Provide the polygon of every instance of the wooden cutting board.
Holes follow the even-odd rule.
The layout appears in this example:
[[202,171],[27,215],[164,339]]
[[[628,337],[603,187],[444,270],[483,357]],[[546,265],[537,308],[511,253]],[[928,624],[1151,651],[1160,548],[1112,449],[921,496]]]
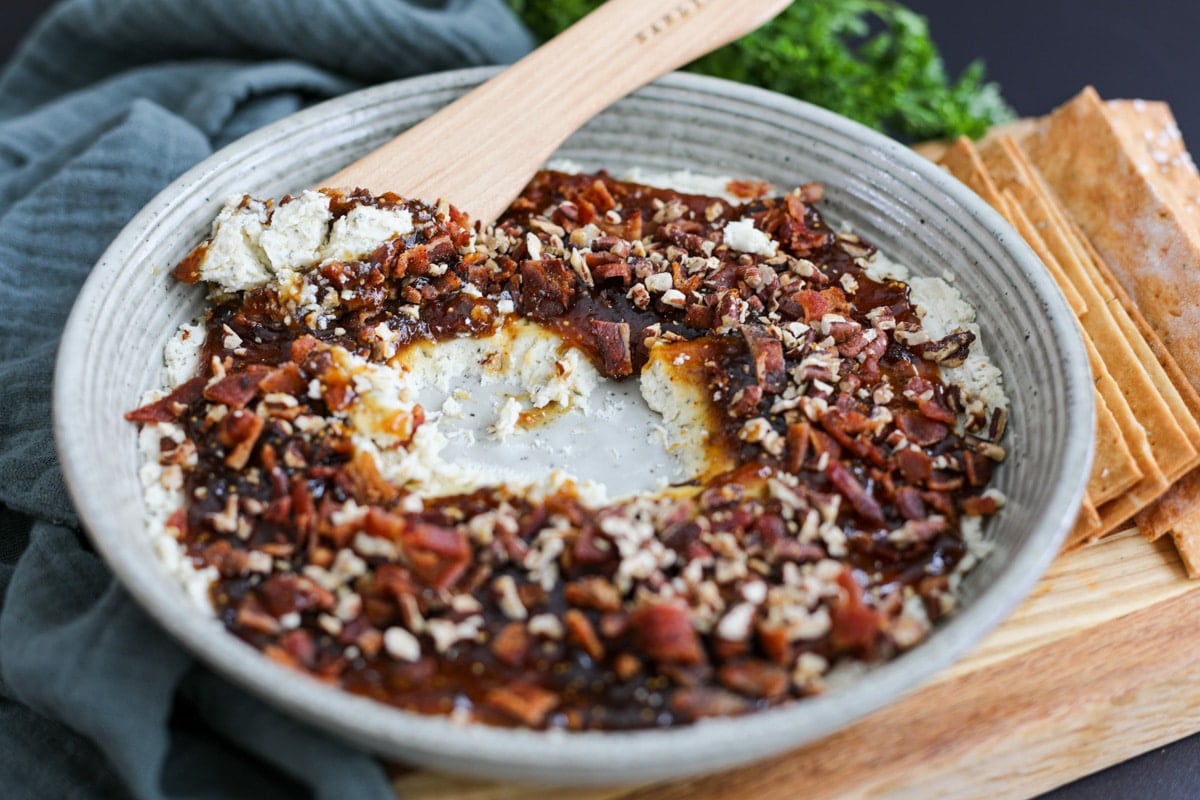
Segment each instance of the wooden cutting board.
[[1188,581],[1169,537],[1149,544],[1133,529],[1086,548],[1060,556],[1023,605],[968,656],[901,701],[828,738],[772,760],[698,779],[614,789],[562,789],[464,781],[425,771],[400,770],[394,787],[405,800],[632,800],[782,800],[828,798],[1027,798],[1200,730],[1200,648],[1191,644],[1200,640],[1200,581]]

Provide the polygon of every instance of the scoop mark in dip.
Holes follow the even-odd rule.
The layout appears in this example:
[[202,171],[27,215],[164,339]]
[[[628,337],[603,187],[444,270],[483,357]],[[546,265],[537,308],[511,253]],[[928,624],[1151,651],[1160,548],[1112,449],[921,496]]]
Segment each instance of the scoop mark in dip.
[[[210,578],[209,603],[228,629],[279,662],[403,709],[499,725],[571,729],[664,727],[770,707],[820,691],[832,669],[886,659],[924,640],[933,621],[954,608],[958,581],[984,551],[979,525],[1004,499],[988,485],[994,464],[1003,459],[1004,400],[944,379],[977,353],[974,331],[964,325],[932,337],[904,284],[879,270],[872,244],[828,226],[817,209],[823,188],[812,184],[768,198],[761,184],[732,183],[744,203],[622,182],[607,174],[540,173],[494,227],[477,230],[456,209],[383,195],[308,192],[273,203],[245,198],[221,211],[212,237],[181,262],[173,273],[184,282],[209,281],[210,301],[198,374],[128,415],[158,447],[144,473],[161,484],[154,520],[181,551],[191,585]],[[619,382],[639,375],[647,400],[685,447],[689,481],[609,501],[562,474],[529,486],[453,474],[434,411],[415,401],[412,366],[441,347],[505,336],[517,329],[537,330],[556,345],[537,358],[526,388],[545,393],[540,409],[567,408],[587,396],[586,373]],[[504,436],[523,418],[509,407],[496,422]],[[503,348],[476,351],[484,360],[505,355]]]

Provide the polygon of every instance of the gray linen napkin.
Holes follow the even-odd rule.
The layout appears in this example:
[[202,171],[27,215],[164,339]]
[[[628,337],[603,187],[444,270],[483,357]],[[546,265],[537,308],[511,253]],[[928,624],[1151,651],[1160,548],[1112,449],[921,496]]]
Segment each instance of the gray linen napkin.
[[513,61],[532,46],[529,35],[499,0],[65,0],[45,17],[0,77],[0,796],[50,798],[391,797],[386,778],[376,760],[278,713],[209,672],[161,631],[123,592],[80,534],[54,453],[49,409],[55,352],[71,304],[91,266],[128,219],[164,185],[201,159],[243,134],[315,102],[375,82],[456,67]]

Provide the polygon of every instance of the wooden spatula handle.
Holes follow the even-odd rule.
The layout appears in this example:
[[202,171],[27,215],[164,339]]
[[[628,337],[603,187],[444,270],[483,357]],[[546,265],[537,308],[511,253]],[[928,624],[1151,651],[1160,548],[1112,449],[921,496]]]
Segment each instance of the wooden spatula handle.
[[430,200],[444,198],[483,222],[493,221],[517,195],[540,166],[571,133],[611,103],[643,85],[759,27],[789,5],[791,0],[611,0],[511,67],[426,120],[326,180],[322,185],[343,188],[359,187]]

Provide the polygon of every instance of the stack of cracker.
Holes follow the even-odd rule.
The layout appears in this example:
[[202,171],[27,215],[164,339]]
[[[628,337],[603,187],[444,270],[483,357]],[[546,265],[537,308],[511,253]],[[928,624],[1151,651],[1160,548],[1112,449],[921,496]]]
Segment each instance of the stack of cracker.
[[1094,374],[1097,414],[1097,450],[1084,505],[1067,547],[1079,546],[1135,524],[1151,540],[1170,533],[1191,577],[1200,577],[1200,321],[1200,177],[1185,148],[1171,112],[1165,104],[1137,100],[1104,102],[1090,87],[1046,117],[1004,126],[975,144],[964,138],[950,144],[917,148],[975,191],[1013,225],[1047,266],[1078,319]]

